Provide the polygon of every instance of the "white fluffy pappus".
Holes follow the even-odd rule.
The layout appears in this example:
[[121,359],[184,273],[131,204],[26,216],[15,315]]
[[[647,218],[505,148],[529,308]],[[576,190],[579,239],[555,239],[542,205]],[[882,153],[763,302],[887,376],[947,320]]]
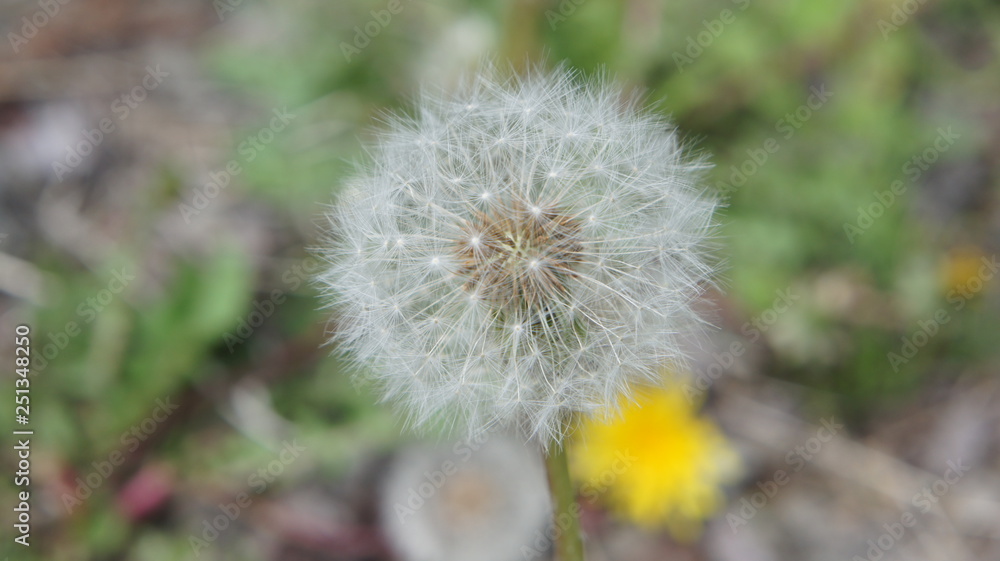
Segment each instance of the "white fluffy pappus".
[[451,93],[421,93],[413,116],[392,115],[370,151],[370,160],[352,177],[331,214],[332,233],[322,250],[330,263],[319,282],[337,312],[332,322],[333,339],[374,381],[384,399],[399,403],[413,425],[464,424],[470,433],[510,426],[546,446],[562,438],[568,416],[607,408],[636,382],[659,380],[664,364],[684,362],[680,336],[698,321],[691,305],[710,280],[713,267],[707,252],[717,202],[698,185],[705,163],[688,155],[672,126],[606,79],[585,79],[563,67],[554,71],[534,70],[520,78],[502,78],[493,68],[481,71]]

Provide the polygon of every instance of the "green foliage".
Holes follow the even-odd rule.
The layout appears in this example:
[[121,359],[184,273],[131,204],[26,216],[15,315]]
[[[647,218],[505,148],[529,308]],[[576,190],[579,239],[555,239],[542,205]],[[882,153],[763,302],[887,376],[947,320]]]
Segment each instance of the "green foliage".
[[[692,147],[708,152],[714,165],[705,180],[725,201],[719,242],[727,268],[721,275],[726,308],[743,322],[768,312],[777,291],[791,289],[801,296],[757,342],[772,351],[763,374],[800,385],[817,415],[832,411],[861,425],[917,388],[958,372],[976,371],[997,346],[995,300],[977,294],[958,308],[947,300],[951,286],[941,281],[952,248],[969,245],[989,255],[987,235],[961,234],[957,226],[973,220],[976,208],[939,209],[948,219],[928,218],[929,196],[952,188],[931,172],[909,173],[908,163],[934,143],[939,127],[953,127],[962,137],[933,164],[940,167],[969,165],[988,130],[967,107],[989,105],[1000,88],[995,39],[1000,36],[1000,11],[989,2],[934,3],[884,38],[877,22],[890,17],[893,2],[734,0],[680,3],[572,0],[565,16],[556,1],[543,4],[528,29],[551,62],[563,61],[588,73],[605,71],[645,91],[650,102],[677,121]],[[245,3],[206,41],[200,56],[241,119],[227,156],[243,167],[225,195],[275,221],[267,257],[255,254],[254,244],[206,238],[202,255],[169,255],[97,310],[88,304],[121,269],[139,273],[156,247],[145,226],[155,216],[175,212],[187,180],[164,163],[132,217],[134,234],[121,242],[121,251],[89,269],[69,255],[43,255],[36,264],[54,279],[32,317],[36,349],[46,362],[33,383],[39,444],[76,475],[87,474],[92,461],[122,447],[121,435],[150,415],[156,399],[194,395],[195,408],[179,422],[188,437],[172,439],[169,426],[142,460],[164,459],[192,485],[230,485],[273,457],[273,452],[229,424],[231,387],[246,377],[267,387],[272,411],[295,426],[316,465],[294,467],[331,476],[343,473],[366,447],[389,446],[400,428],[365,391],[354,388],[338,359],[316,359],[328,315],[303,277],[294,287],[273,276],[274,260],[301,260],[326,205],[342,184],[380,112],[403,107],[426,73],[441,70],[437,52],[458,58],[519,50],[502,44],[512,34],[504,27],[527,2],[474,1],[410,2],[356,54],[344,55],[385,1]],[[134,559],[183,559],[191,554],[183,538],[148,528],[133,536],[113,504],[116,485],[104,485],[74,520],[72,532],[94,558],[110,558],[127,546]],[[894,369],[888,359],[924,320],[943,308],[951,319],[913,359]],[[277,287],[286,298],[272,315],[234,350],[226,344],[257,301]],[[239,146],[267,126],[274,108],[294,113],[292,124],[251,156]],[[906,188],[854,240],[844,231],[897,180]],[[465,33],[471,54],[443,43],[460,23],[483,22],[490,33]],[[813,96],[823,87],[833,94],[820,104]],[[981,44],[992,56],[975,55]]]

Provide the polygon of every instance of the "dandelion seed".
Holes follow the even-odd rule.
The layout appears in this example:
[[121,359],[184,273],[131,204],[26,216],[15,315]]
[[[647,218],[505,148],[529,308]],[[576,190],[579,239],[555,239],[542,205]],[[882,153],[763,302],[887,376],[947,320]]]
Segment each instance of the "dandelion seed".
[[[341,199],[332,214],[333,234],[325,250],[330,266],[320,279],[330,300],[346,317],[332,336],[355,361],[368,367],[384,398],[398,403],[414,425],[442,422],[462,425],[472,434],[507,426],[546,446],[561,442],[569,416],[606,408],[637,383],[656,380],[664,363],[684,362],[678,335],[698,322],[691,305],[713,273],[704,248],[712,229],[715,204],[697,185],[704,163],[686,156],[672,127],[605,81],[586,81],[569,70],[536,71],[521,79],[501,79],[490,69],[450,94],[423,94],[412,117],[394,116],[371,151],[372,159],[347,185],[352,195]],[[428,264],[445,274],[428,275]]]

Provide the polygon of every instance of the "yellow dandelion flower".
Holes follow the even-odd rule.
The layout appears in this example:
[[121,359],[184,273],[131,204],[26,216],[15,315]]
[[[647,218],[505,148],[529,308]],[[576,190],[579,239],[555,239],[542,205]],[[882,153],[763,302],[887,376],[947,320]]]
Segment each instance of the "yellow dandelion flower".
[[955,249],[949,252],[941,268],[942,283],[944,292],[951,292],[958,291],[963,294],[976,293],[971,289],[977,286],[981,287],[982,281],[981,272],[986,255],[976,246],[967,246]]
[[721,486],[735,479],[740,469],[739,456],[712,421],[698,414],[699,405],[686,397],[678,383],[669,387],[644,389],[638,392],[634,401],[622,400],[619,415],[596,417],[581,422],[572,451],[572,467],[585,499],[603,501],[616,513],[646,528],[665,527],[677,540],[690,541],[699,536],[703,522],[723,506],[724,498]]

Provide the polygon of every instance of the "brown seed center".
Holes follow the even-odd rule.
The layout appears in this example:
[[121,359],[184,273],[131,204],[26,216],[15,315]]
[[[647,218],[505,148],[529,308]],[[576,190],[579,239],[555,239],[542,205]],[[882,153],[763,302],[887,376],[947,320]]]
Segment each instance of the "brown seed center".
[[579,263],[582,246],[580,242],[581,227],[579,221],[552,206],[537,205],[515,201],[501,208],[487,212],[479,212],[464,224],[462,235],[456,244],[459,263],[459,273],[468,278],[464,288],[489,301],[499,308],[521,310],[543,307],[552,300],[565,297],[568,293],[566,281],[574,275],[574,266]]

